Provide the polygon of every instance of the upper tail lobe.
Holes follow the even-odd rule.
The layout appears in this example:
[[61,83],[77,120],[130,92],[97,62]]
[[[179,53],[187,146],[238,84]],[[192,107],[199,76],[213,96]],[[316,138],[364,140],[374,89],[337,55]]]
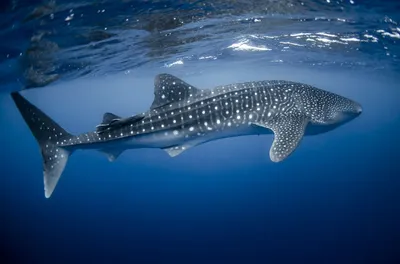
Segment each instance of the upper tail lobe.
[[71,151],[67,150],[61,146],[61,143],[74,137],[66,131],[39,109],[23,97],[17,92],[12,92],[11,96],[25,121],[36,139],[40,147],[43,160],[44,186],[45,197],[49,198],[54,190],[57,183],[64,169]]

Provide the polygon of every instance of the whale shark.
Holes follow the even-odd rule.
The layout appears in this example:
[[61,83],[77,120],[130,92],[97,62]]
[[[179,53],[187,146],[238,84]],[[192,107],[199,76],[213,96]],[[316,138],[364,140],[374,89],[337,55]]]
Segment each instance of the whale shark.
[[110,161],[114,161],[124,151],[135,148],[156,148],[165,150],[172,158],[187,150],[204,143],[223,138],[250,135],[273,134],[274,138],[269,151],[270,161],[280,162],[286,159],[298,146],[304,136],[324,133],[343,125],[361,114],[362,108],[360,104],[343,96],[302,83],[280,80],[256,81],[217,86],[212,89],[200,89],[172,75],[163,73],[156,76],[154,80],[154,99],[148,111],[127,117],[121,117],[112,113],[105,113],[101,122],[93,131],[77,135],[70,134],[37,107],[31,103],[18,92],[11,92],[12,98],[40,147],[43,161],[44,189],[46,199],[51,196],[58,182],[70,155],[77,150],[94,149],[105,153]]

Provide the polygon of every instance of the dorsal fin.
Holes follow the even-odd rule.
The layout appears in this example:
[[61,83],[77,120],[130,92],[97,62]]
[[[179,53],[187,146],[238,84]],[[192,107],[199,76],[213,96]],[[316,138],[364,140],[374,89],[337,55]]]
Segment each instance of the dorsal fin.
[[172,75],[168,74],[160,74],[155,77],[154,84],[154,100],[151,106],[151,109],[157,108],[171,103],[180,101],[191,98],[197,94],[201,90],[197,88]]

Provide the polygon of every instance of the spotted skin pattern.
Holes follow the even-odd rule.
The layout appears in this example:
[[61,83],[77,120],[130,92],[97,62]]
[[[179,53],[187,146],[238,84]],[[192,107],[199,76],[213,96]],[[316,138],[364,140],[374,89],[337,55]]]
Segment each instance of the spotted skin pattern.
[[158,74],[155,79],[154,100],[149,110],[134,116],[123,118],[111,113],[106,113],[101,124],[94,131],[75,136],[69,134],[39,109],[17,93],[12,93],[13,99],[40,146],[44,162],[45,196],[50,197],[66,164],[69,155],[77,149],[97,149],[107,154],[110,161],[115,160],[124,150],[134,148],[162,148],[171,156],[175,156],[192,147],[213,140],[229,137],[256,134],[274,133],[274,140],[270,150],[270,159],[275,162],[279,162],[287,158],[296,148],[305,134],[319,134],[330,130],[358,116],[362,110],[359,104],[342,96],[304,84],[282,80],[245,82],[220,86],[210,90],[197,88],[172,75],[166,74]]

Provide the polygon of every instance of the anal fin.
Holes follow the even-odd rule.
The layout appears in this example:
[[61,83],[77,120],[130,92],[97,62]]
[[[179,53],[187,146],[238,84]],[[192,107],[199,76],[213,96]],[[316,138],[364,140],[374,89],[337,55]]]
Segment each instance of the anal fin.
[[109,161],[112,162],[116,160],[124,151],[125,150],[117,149],[103,149],[99,151],[107,155]]

